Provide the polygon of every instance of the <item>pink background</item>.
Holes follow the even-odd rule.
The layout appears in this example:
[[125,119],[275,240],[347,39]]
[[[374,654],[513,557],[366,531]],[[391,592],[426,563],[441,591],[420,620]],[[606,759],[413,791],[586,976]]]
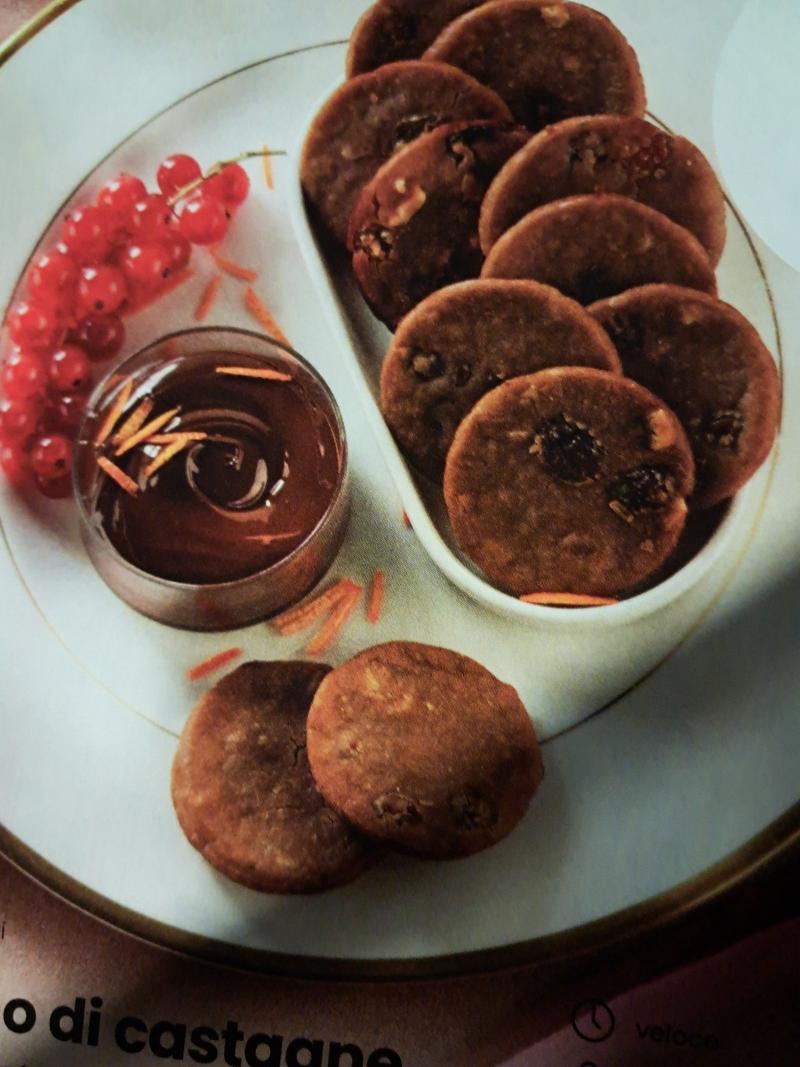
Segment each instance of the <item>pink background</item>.
[[[668,930],[613,953],[603,962],[585,960],[570,976],[546,980],[534,969],[445,981],[369,984],[293,981],[220,968],[162,950],[120,932],[66,904],[0,858],[0,1010],[13,998],[26,998],[39,1012],[30,1034],[14,1036],[0,1023],[0,1062],[5,1067],[82,1067],[164,1062],[145,1052],[133,1059],[114,1048],[113,1025],[121,1016],[136,1015],[151,1025],[160,1019],[219,1028],[235,1018],[246,1035],[257,1032],[330,1041],[355,1042],[366,1054],[379,1047],[395,1049],[405,1067],[655,1067],[715,1063],[731,1067],[796,1067],[800,1045],[797,1005],[800,988],[800,918],[789,919],[720,952],[718,947],[795,910],[800,886],[797,866],[756,882]],[[56,1006],[95,996],[103,998],[98,1048],[57,1043],[48,1032],[48,1016]],[[609,1040],[594,1044],[580,1039],[570,1025],[575,1006],[593,997],[609,1003],[617,1022]],[[716,1053],[639,1038],[637,1029],[669,1024],[687,1034],[713,1038],[721,1047]],[[702,962],[676,969],[677,963],[706,954]]]

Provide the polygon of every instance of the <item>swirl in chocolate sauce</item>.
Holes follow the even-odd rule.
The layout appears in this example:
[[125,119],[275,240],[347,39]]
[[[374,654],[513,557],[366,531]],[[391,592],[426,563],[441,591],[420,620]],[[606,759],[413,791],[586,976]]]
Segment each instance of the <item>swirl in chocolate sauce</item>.
[[180,406],[180,412],[165,431],[202,431],[207,437],[191,443],[156,472],[146,477],[143,471],[158,454],[158,445],[141,445],[115,460],[140,487],[133,497],[107,478],[102,481],[95,505],[95,519],[120,555],[151,575],[183,583],[204,584],[228,582],[255,574],[289,555],[313,531],[329,507],[341,475],[342,453],[337,427],[325,397],[313,382],[290,365],[278,368],[294,375],[288,382],[229,376],[216,371],[220,366],[264,367],[252,357],[211,352],[175,360],[137,378],[129,411],[146,395],[154,399],[153,415]]

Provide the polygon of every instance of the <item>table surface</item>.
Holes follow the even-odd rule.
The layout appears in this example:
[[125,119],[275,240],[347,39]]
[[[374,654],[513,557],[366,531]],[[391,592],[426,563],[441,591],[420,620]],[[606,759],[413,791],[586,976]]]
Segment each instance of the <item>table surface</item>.
[[[534,1045],[563,1026],[573,1004],[598,994],[606,1000],[797,915],[800,898],[800,847],[742,885],[662,931],[656,931],[605,954],[603,958],[572,963],[568,972],[544,982],[536,969],[527,968],[499,975],[419,984],[415,986],[381,985],[367,986],[297,983],[264,977],[252,989],[249,980],[234,982],[225,998],[230,1003],[269,1003],[271,1016],[295,1022],[295,1033],[308,1033],[314,1026],[336,1039],[344,1020],[363,1040],[408,1046],[407,1020],[414,1019],[415,1058],[410,1062],[434,1065],[461,1062],[477,1067],[493,1064]],[[46,942],[53,976],[76,968],[75,960],[87,957],[74,946],[92,943],[91,969],[104,967],[120,950],[118,939],[129,942],[127,955],[140,961],[142,972],[131,980],[129,1000],[136,1001],[149,986],[148,998],[164,1019],[159,996],[189,970],[193,979],[212,990],[220,975],[214,967],[188,963],[168,953],[147,947],[87,917],[52,897],[0,858],[0,921],[16,908],[37,916],[36,928],[27,932],[40,946]],[[47,0],[0,0],[0,40],[45,7]],[[2,951],[11,944],[0,941],[0,989],[11,998],[19,971],[15,965],[9,973],[10,956]],[[17,960],[41,955],[24,941],[25,951]],[[469,1059],[458,1059],[457,1045],[468,1052]],[[85,984],[74,993],[94,994]]]
[[47,0],[0,0],[0,40],[8,36],[27,20],[31,18],[47,5]]

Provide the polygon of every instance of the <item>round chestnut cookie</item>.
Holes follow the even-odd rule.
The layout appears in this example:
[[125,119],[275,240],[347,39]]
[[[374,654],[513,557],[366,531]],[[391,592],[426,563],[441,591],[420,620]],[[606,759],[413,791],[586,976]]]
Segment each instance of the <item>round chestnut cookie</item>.
[[595,194],[568,198],[539,207],[522,218],[495,243],[485,261],[480,276],[491,278],[530,278],[551,285],[584,305],[647,283],[668,282],[715,294],[716,282],[713,269],[706,253],[695,236],[659,212],[627,197],[611,194]]
[[693,487],[693,464],[690,446],[677,417],[652,393],[628,379],[590,368],[554,368],[508,381],[483,397],[461,423],[447,458],[443,495],[459,547],[497,587],[517,596],[537,592],[582,594],[615,597],[638,585],[659,567],[677,544],[687,513],[686,499]]
[[657,394],[673,409],[686,430],[695,458],[696,486],[690,503],[706,509],[733,495],[748,481],[769,454],[775,437],[780,411],[780,385],[774,361],[754,327],[732,306],[695,291],[668,285],[652,285],[634,289],[588,308],[617,344],[625,373]]
[[454,282],[479,276],[483,260],[477,230],[480,203],[489,184],[503,163],[527,141],[527,130],[500,123],[462,123],[440,127],[413,142],[385,163],[363,190],[351,217],[348,243],[353,252],[353,269],[361,291],[376,316],[393,329],[401,318],[429,294]]
[[458,425],[480,397],[503,381],[551,366],[580,365],[620,372],[619,359],[606,334],[579,304],[549,287],[528,280],[468,280],[433,293],[402,320],[384,361],[381,378],[381,409],[400,447],[419,471],[441,481],[446,456]]
[[447,24],[464,13],[478,6],[487,0],[378,0],[362,16],[351,34],[346,63],[346,76],[350,77],[373,70],[387,63],[420,57]]
[[725,242],[725,196],[712,168],[698,148],[684,138],[666,132],[636,116],[596,115],[569,119],[542,130],[502,168],[488,191],[482,206],[479,230],[482,248],[486,254],[499,237],[527,213],[545,203],[575,195],[604,192],[628,196],[659,211],[697,236],[714,266],[719,262]]
[[306,719],[312,699],[329,666],[299,662],[249,662],[232,671],[203,696],[190,715],[182,733],[172,769],[172,798],[178,820],[189,841],[213,867],[234,881],[263,892],[300,893],[321,890],[353,879],[373,858],[374,851],[324,800],[311,777],[306,752]]
[[509,833],[525,813],[543,775],[541,753],[531,721],[514,688],[503,683],[477,662],[453,651],[412,642],[393,642],[369,648],[328,675],[316,693],[308,719],[308,754],[314,778],[329,803],[369,837],[422,857],[446,859],[469,855],[496,843]]
[[508,104],[516,120],[534,132],[570,116],[605,113],[643,115],[646,105],[644,85],[636,54],[623,35],[606,16],[581,4],[548,0],[497,0],[461,16],[444,29],[422,57],[455,65],[497,91]]
[[306,197],[323,228],[342,244],[346,241],[349,218],[362,188],[393,153],[435,127],[462,120],[510,120],[509,110],[496,93],[462,71],[444,64],[405,60],[346,81],[326,102],[313,120],[303,146],[300,169],[301,181]]

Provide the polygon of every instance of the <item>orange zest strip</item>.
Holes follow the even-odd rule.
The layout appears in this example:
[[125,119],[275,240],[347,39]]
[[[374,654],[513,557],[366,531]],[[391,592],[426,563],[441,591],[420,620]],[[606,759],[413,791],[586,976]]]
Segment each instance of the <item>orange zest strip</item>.
[[200,662],[187,670],[187,677],[189,681],[195,681],[224,666],[241,655],[243,651],[238,647],[234,647],[215,654]]
[[264,144],[263,149],[262,161],[264,181],[266,186],[270,190],[274,188],[274,181],[270,155],[266,154],[269,150],[267,146]]
[[217,296],[222,280],[222,276],[217,274],[209,281],[202,294],[194,313],[194,317],[196,321],[204,321],[211,309]]
[[618,603],[617,599],[604,597],[567,593],[556,593],[542,592],[522,595],[519,599],[526,603],[538,605],[576,607],[605,606]]
[[324,592],[304,604],[292,608],[276,616],[269,621],[269,625],[278,631],[283,637],[297,632],[309,626],[321,616],[334,607],[345,597],[360,587],[348,579],[342,579]]
[[124,314],[137,313],[154,303],[173,291],[194,276],[194,270],[187,268],[174,275],[169,279],[155,292],[151,295],[144,298],[139,302],[132,302],[124,307]]
[[153,398],[149,397],[145,397],[112,438],[112,443],[118,445],[142,427],[152,411],[154,404]]
[[306,647],[305,653],[309,655],[318,655],[326,651],[343,628],[361,596],[362,588],[358,587],[345,594],[319,631]]
[[216,248],[211,248],[211,255],[218,267],[225,272],[232,276],[245,281],[255,281],[258,277],[258,272],[250,268],[245,267],[223,256]]
[[261,369],[257,368],[237,367],[221,367],[219,366],[215,368],[217,373],[230,376],[245,377],[266,380],[285,382],[292,380],[292,375],[267,368]]
[[410,529],[412,526],[411,522],[407,513],[404,509],[402,513],[402,518],[404,526]]
[[373,577],[367,614],[367,619],[371,624],[375,624],[379,620],[383,603],[385,588],[385,577],[384,572],[380,570],[376,570]]
[[178,431],[162,434],[156,433],[152,434],[147,438],[146,443],[149,444],[168,445],[177,440],[184,440],[188,442],[204,440],[208,437],[207,433],[200,431]]
[[115,455],[119,456],[146,440],[152,434],[160,429],[179,413],[180,407],[175,407],[151,420],[135,433],[130,436],[117,447]]
[[139,488],[136,482],[132,480],[129,476],[110,460],[105,457],[101,456],[97,458],[97,462],[101,469],[126,492],[134,497],[138,492]]
[[274,542],[296,538],[302,535],[302,530],[271,534],[250,535],[245,539],[249,541],[265,544],[269,544]]
[[123,412],[130,398],[133,388],[133,382],[130,378],[121,388],[116,398],[108,412],[95,439],[95,445],[101,445],[106,441]]
[[144,468],[142,473],[145,478],[149,478],[181,451],[185,448],[188,443],[185,439],[175,439],[168,445]]
[[243,300],[245,307],[251,315],[264,329],[271,336],[288,347],[292,347],[290,342],[259,297],[252,288],[248,287],[244,292]]

